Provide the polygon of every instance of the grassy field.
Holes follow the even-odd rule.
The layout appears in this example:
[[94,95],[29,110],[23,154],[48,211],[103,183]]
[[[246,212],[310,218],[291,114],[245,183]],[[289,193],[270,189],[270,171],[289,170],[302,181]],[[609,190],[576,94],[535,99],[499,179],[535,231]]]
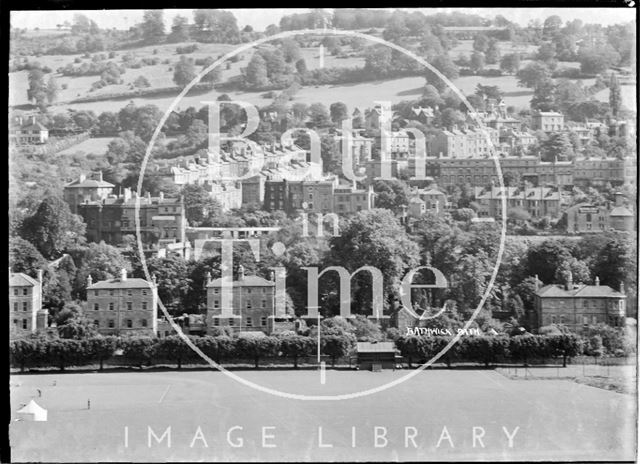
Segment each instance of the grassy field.
[[100,137],[98,138],[91,138],[84,141],[59,152],[57,153],[63,155],[80,153],[90,155],[88,154],[97,155],[103,155],[106,153],[108,145],[113,139],[112,137]]
[[[314,461],[355,460],[359,461],[438,460],[474,461],[579,459],[612,461],[633,458],[635,430],[633,397],[562,380],[512,380],[490,370],[436,370],[425,371],[385,392],[344,401],[305,401],[285,399],[254,390],[215,371],[152,372],[16,375],[11,377],[11,405],[13,413],[10,431],[13,461],[152,461]],[[237,371],[245,379],[286,392],[327,395],[361,391],[397,379],[408,371],[384,371],[380,373],[328,370],[324,386],[316,370],[284,371]],[[16,408],[34,398],[49,411],[48,422],[14,421]],[[149,426],[159,438],[170,426],[171,446],[148,441]],[[481,427],[485,434],[481,443],[473,441],[473,427]],[[242,437],[243,445],[234,449],[227,440],[229,429],[232,444]],[[510,448],[503,427],[511,434],[518,428]],[[375,427],[389,441],[374,440]],[[445,426],[451,439],[440,440]],[[332,447],[320,447],[319,428],[322,427],[322,444]],[[201,438],[193,441],[200,426]],[[125,426],[129,435],[125,447]],[[353,426],[356,439],[352,442]]]

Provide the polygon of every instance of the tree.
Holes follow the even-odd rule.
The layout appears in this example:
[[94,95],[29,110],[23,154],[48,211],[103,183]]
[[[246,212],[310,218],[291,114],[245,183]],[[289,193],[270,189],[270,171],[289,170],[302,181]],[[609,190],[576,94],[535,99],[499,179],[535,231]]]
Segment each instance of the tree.
[[309,115],[311,126],[315,128],[327,127],[330,123],[330,118],[329,114],[325,105],[321,103],[314,103],[309,106]]
[[535,88],[542,82],[549,81],[551,78],[551,72],[545,64],[538,62],[533,62],[528,64],[525,68],[521,69],[517,72],[518,85],[522,87]]
[[392,211],[397,211],[404,205],[408,205],[408,201],[409,190],[405,182],[395,179],[386,180],[384,179],[379,179],[374,182],[374,191],[377,195],[376,202],[376,207],[381,208],[388,209]]
[[202,185],[194,184],[189,184],[184,186],[181,192],[186,206],[186,217],[190,225],[196,226],[202,223],[206,218],[215,213],[221,213],[221,208],[219,202],[212,198],[210,193]]
[[58,90],[59,90],[57,82],[54,76],[53,75],[49,77],[49,79],[47,83],[46,90],[47,102],[50,104],[54,102],[57,98],[58,94]]
[[147,88],[151,85],[148,80],[145,76],[140,76],[134,80],[133,85],[137,88]]
[[38,270],[43,270],[48,267],[48,263],[34,245],[28,241],[20,237],[11,237],[9,241],[9,264],[12,271],[17,273],[21,272],[31,276],[36,276]]
[[541,154],[542,161],[554,161],[554,159],[570,159],[574,156],[573,148],[570,141],[565,133],[556,132],[550,135],[548,139],[544,141],[540,144]]
[[341,335],[321,335],[321,347],[322,353],[331,357],[331,366],[335,368],[335,360],[347,356],[355,346],[356,342],[355,336],[351,334],[343,334]]
[[440,123],[441,127],[446,128],[454,128],[459,124],[464,122],[465,118],[463,114],[459,111],[452,108],[447,108],[441,112],[440,119]]
[[[436,56],[433,60],[432,65],[449,80],[454,80],[458,78],[459,74],[458,68],[451,60],[448,54],[443,54]],[[425,74],[427,83],[432,85],[441,92],[448,88],[448,85],[437,75],[429,69],[425,69]]]
[[[531,246],[527,251],[526,262],[526,274],[530,276],[538,275],[538,278],[543,282],[549,284],[554,281],[556,270],[560,267],[562,263],[571,259],[571,253],[561,241],[550,239],[539,244]],[[521,296],[525,303],[527,298]]]
[[143,22],[141,23],[141,27],[144,41],[148,43],[158,43],[163,39],[165,34],[164,27],[163,10],[145,10],[143,16]]
[[74,281],[73,288],[73,297],[81,299],[86,298],[87,277],[91,276],[93,282],[101,281],[119,277],[122,270],[132,271],[129,263],[122,253],[119,248],[101,242],[99,243],[90,243],[86,246],[75,247],[70,249],[69,253],[75,263],[77,270]]
[[164,359],[176,362],[178,369],[181,369],[183,362],[197,358],[191,347],[184,342],[181,337],[177,335],[174,335],[158,340],[153,348],[153,356],[164,360]]
[[547,80],[538,82],[534,90],[533,96],[530,103],[531,109],[541,111],[553,111],[558,109],[558,106],[555,101],[554,96],[556,87],[552,79]]
[[484,53],[476,51],[475,50],[471,56],[470,67],[473,72],[476,73],[483,70],[485,65],[485,58]]
[[282,41],[281,49],[285,62],[290,63],[296,62],[301,58],[301,54],[300,47],[297,41],[291,38],[287,38]]
[[500,69],[504,72],[511,74],[517,73],[520,67],[520,56],[516,53],[510,53],[512,54],[507,54],[503,56],[500,62]]
[[66,249],[85,242],[85,225],[81,217],[71,213],[68,204],[59,197],[47,197],[42,201],[33,215],[25,218],[22,224],[20,235],[35,245],[44,258],[51,260],[59,258]]
[[98,119],[96,131],[99,135],[107,136],[110,135],[115,135],[121,130],[118,119],[116,113],[106,111],[101,113]]
[[47,86],[44,79],[44,72],[38,67],[33,67],[28,74],[28,78],[29,86],[27,92],[27,97],[43,110],[46,107],[48,95],[47,90]]
[[71,317],[67,318],[65,322],[57,327],[58,333],[61,338],[66,339],[82,340],[97,335],[95,324],[82,314],[76,314]]
[[609,88],[609,102],[612,114],[615,118],[618,114],[622,105],[621,92],[620,86],[616,75],[617,74],[611,73]]
[[289,357],[293,358],[294,368],[298,369],[298,359],[301,357],[305,357],[313,355],[317,349],[317,342],[315,338],[293,334],[287,334],[280,337],[280,349],[283,355]]
[[174,17],[171,29],[171,32],[167,38],[167,41],[173,43],[181,42],[185,42],[189,40],[189,31],[188,18],[178,15]]
[[329,109],[330,113],[331,121],[340,128],[341,121],[347,119],[349,115],[347,106],[341,102],[336,102],[331,104]]
[[473,44],[473,49],[474,51],[483,53],[487,51],[489,47],[489,38],[484,34],[477,34],[474,39]]
[[558,15],[554,15],[545,19],[543,26],[543,38],[546,40],[551,40],[555,39],[558,35],[560,31],[562,24],[562,20]]
[[500,58],[500,49],[497,40],[491,40],[488,48],[485,54],[486,64],[495,64],[499,62]]
[[279,341],[276,337],[260,336],[254,336],[247,334],[248,335],[239,336],[236,341],[236,349],[238,357],[243,358],[248,358],[253,360],[255,369],[259,369],[259,361],[261,358],[270,357],[276,355],[279,347]]
[[543,62],[547,63],[551,63],[556,57],[556,46],[554,42],[544,42],[539,48],[537,54],[536,59]]
[[266,62],[260,54],[254,53],[249,63],[248,63],[245,75],[245,82],[248,87],[258,89],[264,87],[269,84],[269,80],[267,76],[267,71]]
[[222,10],[210,9],[199,9],[194,11],[194,22],[198,32],[199,40],[206,42],[217,43],[238,43],[240,39],[240,33],[235,16],[231,12]]
[[384,77],[390,73],[392,69],[392,50],[385,46],[370,46],[365,51],[365,72],[366,72],[378,77]]
[[300,75],[304,75],[308,71],[307,67],[306,62],[303,58],[299,58],[295,63],[296,70]]
[[366,316],[358,315],[350,321],[353,326],[353,333],[357,340],[358,341],[375,342],[384,340],[384,335],[377,324],[368,319]]
[[180,87],[184,87],[192,81],[196,77],[196,73],[193,59],[182,55],[179,61],[175,64],[174,69],[173,81]]
[[[170,313],[175,314],[182,314],[181,304],[185,299],[190,289],[190,284],[189,271],[186,262],[181,257],[172,256],[163,258],[154,258],[148,259],[146,263],[149,274],[156,276],[158,289],[158,297]],[[133,269],[133,276],[140,278],[147,278],[140,262],[134,264]]]
[[569,275],[571,275],[573,283],[587,283],[591,282],[591,277],[589,269],[586,263],[573,257],[570,260],[561,262],[555,273],[555,282],[562,284],[566,282]]
[[[339,265],[345,267],[350,273],[363,266],[373,266],[382,272],[384,286],[383,291],[385,300],[390,300],[397,291],[397,285],[407,269],[415,267],[417,263],[418,249],[417,244],[408,237],[404,228],[400,226],[393,212],[381,209],[358,212],[341,227],[341,235],[330,239],[330,251],[326,259],[326,265]],[[357,305],[355,309],[365,310],[370,305],[366,302],[371,300],[371,277],[364,272],[354,276],[354,294],[353,305]]]
[[437,105],[438,107],[444,105],[444,101],[440,95],[437,89],[432,85],[428,84],[424,86],[423,92],[422,99],[425,105],[435,108]]
[[117,338],[113,336],[94,336],[86,341],[87,349],[90,353],[90,357],[99,362],[99,370],[103,370],[104,361],[105,361],[114,355],[113,354],[117,347]]

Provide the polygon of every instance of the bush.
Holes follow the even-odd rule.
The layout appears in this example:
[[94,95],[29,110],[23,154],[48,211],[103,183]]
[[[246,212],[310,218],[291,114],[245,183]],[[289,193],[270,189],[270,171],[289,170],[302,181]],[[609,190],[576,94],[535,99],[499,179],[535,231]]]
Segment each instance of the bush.
[[120,340],[120,346],[122,347],[124,360],[141,368],[144,365],[150,365],[153,358],[153,351],[155,339],[148,337],[133,337]]
[[350,354],[356,346],[356,339],[354,335],[349,333],[338,335],[323,335],[321,338],[321,349],[322,353],[331,357],[332,363],[332,367],[334,367],[336,359],[344,357]]
[[196,44],[191,44],[181,47],[177,47],[176,50],[176,54],[180,55],[192,53],[198,49],[198,45]]

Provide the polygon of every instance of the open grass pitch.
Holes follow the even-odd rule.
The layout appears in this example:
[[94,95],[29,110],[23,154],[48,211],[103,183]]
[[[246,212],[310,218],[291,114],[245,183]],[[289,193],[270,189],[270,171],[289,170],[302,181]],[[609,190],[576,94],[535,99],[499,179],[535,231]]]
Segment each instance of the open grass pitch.
[[[13,461],[301,461],[492,460],[633,460],[635,451],[635,397],[611,392],[563,380],[510,380],[492,370],[430,370],[386,391],[355,399],[336,401],[306,401],[285,399],[251,389],[216,371],[183,371],[18,375],[11,376],[12,419],[10,433]],[[236,371],[242,377],[265,386],[297,394],[333,395],[359,391],[387,383],[407,373],[403,371],[366,372],[327,370],[325,385],[320,384],[319,371]],[[18,407],[32,398],[48,410],[48,422],[14,421]]]

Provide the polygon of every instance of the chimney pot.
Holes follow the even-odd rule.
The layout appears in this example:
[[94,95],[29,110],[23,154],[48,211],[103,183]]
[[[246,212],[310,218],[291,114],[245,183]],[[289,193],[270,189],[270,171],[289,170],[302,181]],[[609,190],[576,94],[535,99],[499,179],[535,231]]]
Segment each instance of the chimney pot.
[[125,281],[127,281],[127,270],[123,268],[122,270],[121,268],[121,276],[120,280],[124,282]]
[[598,286],[600,285],[600,280],[598,276],[596,276],[595,279],[595,285]]

